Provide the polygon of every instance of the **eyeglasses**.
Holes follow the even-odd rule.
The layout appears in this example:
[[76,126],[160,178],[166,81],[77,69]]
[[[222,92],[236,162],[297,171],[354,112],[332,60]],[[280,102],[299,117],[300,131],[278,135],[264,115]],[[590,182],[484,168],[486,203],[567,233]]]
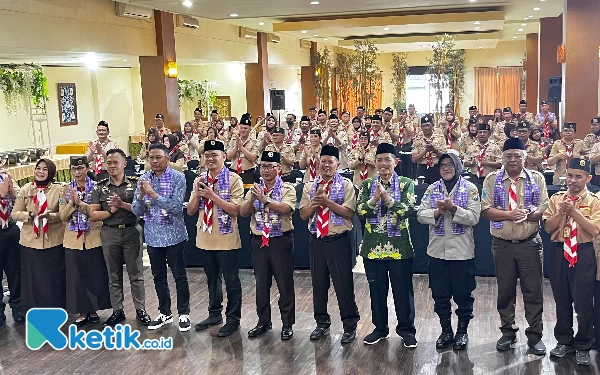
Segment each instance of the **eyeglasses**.
[[273,170],[279,166],[276,165],[260,165],[260,169],[265,171],[269,171]]
[[440,169],[455,169],[455,168],[454,164],[440,164]]
[[155,156],[148,156],[148,160],[151,161],[157,161],[161,160],[167,156],[161,155],[157,155]]
[[504,157],[505,158],[508,160],[518,160],[522,159],[522,154],[518,153],[520,154],[505,154]]
[[88,167],[82,166],[73,166],[70,168],[72,172],[81,172],[86,171],[84,170]]

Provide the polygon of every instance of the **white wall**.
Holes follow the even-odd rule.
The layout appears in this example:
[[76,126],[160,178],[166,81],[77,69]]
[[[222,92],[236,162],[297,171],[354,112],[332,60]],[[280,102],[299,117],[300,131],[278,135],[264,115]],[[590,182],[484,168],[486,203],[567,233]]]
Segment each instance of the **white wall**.
[[290,67],[279,67],[275,68],[269,68],[269,73],[270,89],[285,90],[285,102],[286,106],[285,111],[282,111],[282,117],[288,113],[293,113],[299,118],[302,114],[301,94],[300,77],[300,68]]

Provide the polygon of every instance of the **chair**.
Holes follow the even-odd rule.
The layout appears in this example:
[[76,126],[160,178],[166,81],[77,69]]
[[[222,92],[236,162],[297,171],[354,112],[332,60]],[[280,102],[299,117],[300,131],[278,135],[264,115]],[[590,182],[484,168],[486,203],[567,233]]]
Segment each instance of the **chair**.
[[186,180],[186,192],[185,201],[188,201],[191,195],[191,193],[193,189],[193,185],[196,178],[198,177],[195,172],[188,170],[183,172]]

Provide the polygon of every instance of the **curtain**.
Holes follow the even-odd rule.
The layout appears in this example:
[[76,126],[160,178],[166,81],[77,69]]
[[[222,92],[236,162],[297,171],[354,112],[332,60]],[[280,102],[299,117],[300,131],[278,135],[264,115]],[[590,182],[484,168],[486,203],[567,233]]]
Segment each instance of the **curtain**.
[[497,108],[496,104],[496,100],[498,88],[498,79],[497,68],[493,67],[475,67],[475,101],[480,113],[487,115],[493,114],[495,108]]
[[475,101],[480,113],[487,115],[492,115],[495,108],[511,107],[515,112],[518,108],[518,104],[521,99],[521,84],[523,72],[522,67],[475,67]]
[[521,98],[521,84],[523,72],[522,67],[498,67],[498,88],[496,102],[498,108],[511,107],[513,112],[518,111],[518,105]]

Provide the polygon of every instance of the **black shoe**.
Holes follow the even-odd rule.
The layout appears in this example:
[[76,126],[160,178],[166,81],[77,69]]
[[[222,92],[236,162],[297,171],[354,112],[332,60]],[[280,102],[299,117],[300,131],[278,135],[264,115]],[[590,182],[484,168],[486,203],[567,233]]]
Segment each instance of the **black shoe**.
[[12,309],[12,314],[14,322],[17,323],[21,323],[25,321],[25,316],[21,313],[19,309],[15,308]]
[[95,324],[99,323],[100,321],[100,320],[99,316],[91,316],[89,313],[87,316],[90,323]]
[[272,329],[272,323],[269,323],[265,325],[258,325],[252,329],[248,332],[248,337],[256,337],[262,335],[268,331]]
[[550,351],[550,356],[560,358],[564,357],[567,354],[575,351],[575,350],[572,346],[568,345],[557,344],[555,348]]
[[105,321],[104,325],[109,326],[113,326],[125,320],[125,315],[123,310],[119,310],[115,310],[111,316]]
[[591,364],[591,358],[589,352],[589,351],[576,350],[575,360],[576,364],[582,366],[590,366]]
[[239,327],[240,327],[239,322],[234,323],[226,322],[226,324],[221,327],[218,331],[217,336],[220,337],[226,337],[231,335],[237,331],[238,331]]
[[148,328],[150,330],[155,330],[159,329],[165,325],[167,324],[171,324],[173,321],[173,315],[171,314],[166,315],[161,313],[159,313],[159,315],[153,320],[149,323]]
[[286,341],[286,340],[290,340],[293,336],[293,331],[292,326],[286,326],[284,325],[281,332],[281,340]]
[[540,339],[535,345],[532,345],[528,343],[529,353],[540,356],[544,356],[546,353],[546,348],[544,344]]
[[221,316],[216,316],[210,317],[210,316],[197,324],[196,323],[194,327],[196,331],[199,331],[208,329],[209,327],[217,325],[222,324],[223,321]]
[[514,349],[515,345],[517,341],[516,337],[510,336],[503,336],[497,341],[496,348],[497,350],[502,351],[506,351],[510,349]]
[[324,336],[329,334],[330,330],[331,329],[327,326],[328,327],[323,327],[317,326],[313,331],[310,336],[310,340],[318,340],[322,338]]
[[454,338],[454,342],[453,349],[456,350],[463,350],[467,347],[469,340],[467,331],[469,322],[467,321],[459,321],[457,332]]
[[344,344],[353,342],[356,338],[356,331],[354,330],[350,332],[344,332],[341,339],[341,343]]
[[411,334],[409,334],[402,337],[404,343],[404,347],[409,348],[416,348],[417,346],[417,341],[415,335]]
[[151,319],[150,317],[144,309],[138,309],[140,310],[136,310],[136,318],[141,324],[145,325],[149,325],[151,321]]
[[436,349],[446,349],[454,343],[454,334],[451,323],[451,319],[440,319],[440,323],[442,328],[442,332],[436,341]]
[[86,316],[83,320],[76,321],[75,320],[73,324],[78,328],[82,328],[84,326],[88,323],[89,323],[89,317]]
[[6,316],[4,312],[5,311],[0,311],[0,327],[1,327],[5,324],[6,320]]
[[377,343],[381,340],[389,339],[390,335],[391,334],[384,334],[376,329],[373,332],[368,335],[363,339],[363,343],[367,345],[373,345]]

